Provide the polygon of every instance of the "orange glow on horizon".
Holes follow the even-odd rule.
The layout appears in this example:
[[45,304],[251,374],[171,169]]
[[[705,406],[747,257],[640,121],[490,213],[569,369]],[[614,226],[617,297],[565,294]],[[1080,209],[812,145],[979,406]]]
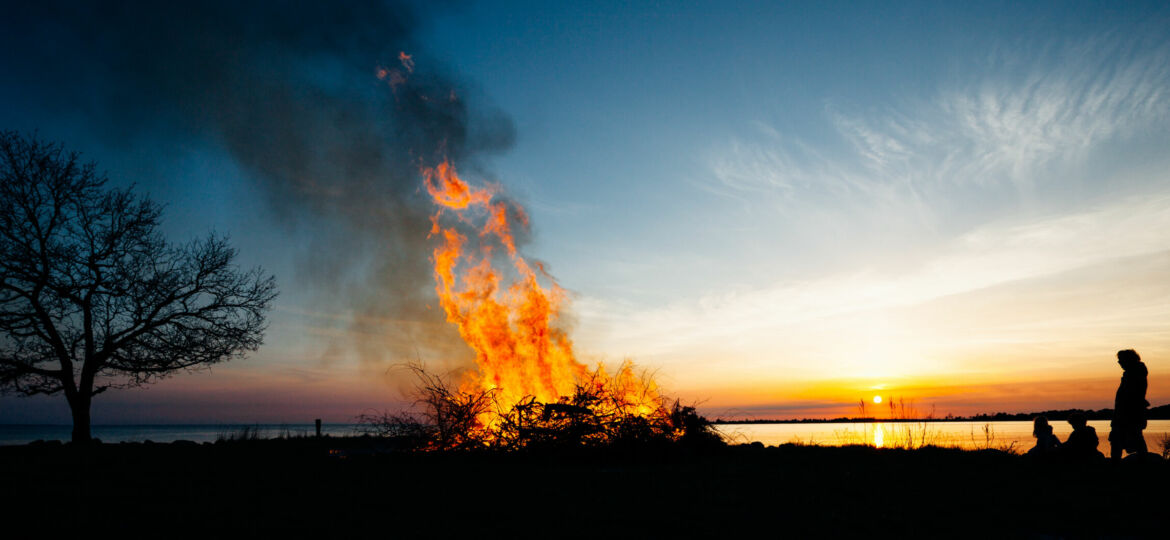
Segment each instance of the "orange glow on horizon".
[[[991,374],[977,376],[969,374],[952,378],[940,376],[896,379],[883,378],[882,404],[874,405],[872,397],[863,399],[868,408],[864,415],[885,418],[888,404],[893,403],[919,415],[932,415],[938,419],[947,415],[964,416],[997,412],[1022,413],[1065,408],[1088,408],[1097,409],[1111,407],[1120,376],[1120,370],[1117,375],[1087,378],[1060,378],[1003,380]],[[800,419],[852,417],[859,416],[858,395],[875,396],[871,392],[877,381],[862,379],[815,380],[795,382],[789,379],[758,379],[738,384],[735,380],[707,381],[702,385],[672,385],[672,389],[684,400],[702,401],[702,410],[712,418]],[[1154,406],[1170,403],[1170,375],[1158,372],[1151,366],[1147,399]]]

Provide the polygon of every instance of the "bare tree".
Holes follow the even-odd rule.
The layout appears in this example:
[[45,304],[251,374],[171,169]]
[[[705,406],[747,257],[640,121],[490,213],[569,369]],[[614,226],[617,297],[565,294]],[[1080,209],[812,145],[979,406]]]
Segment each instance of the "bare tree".
[[266,312],[277,293],[274,278],[260,269],[240,270],[233,262],[236,252],[224,237],[214,235],[182,245],[169,244],[158,231],[162,207],[128,189],[107,189],[107,178],[57,143],[47,143],[12,132],[0,132],[0,390],[26,395],[64,393],[73,414],[73,442],[90,441],[90,407],[93,396],[111,388],[144,385],[180,370],[195,370],[254,351],[262,344]]

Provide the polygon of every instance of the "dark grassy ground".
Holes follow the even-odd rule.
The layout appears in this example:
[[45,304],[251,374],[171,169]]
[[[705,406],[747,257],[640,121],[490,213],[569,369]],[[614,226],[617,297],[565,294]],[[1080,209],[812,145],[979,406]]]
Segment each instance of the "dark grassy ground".
[[140,534],[262,534],[308,533],[318,537],[348,538],[367,533],[386,538],[421,537],[725,537],[763,531],[763,536],[1034,537],[1165,537],[1170,531],[1167,519],[1170,463],[1070,464],[1037,462],[993,451],[973,452],[943,449],[881,450],[865,447],[732,447],[708,449],[654,448],[526,454],[416,454],[391,452],[366,439],[304,439],[191,444],[105,444],[85,451],[64,446],[36,445],[0,448],[0,504],[7,524],[30,524],[46,533],[71,530],[91,536],[102,530]]

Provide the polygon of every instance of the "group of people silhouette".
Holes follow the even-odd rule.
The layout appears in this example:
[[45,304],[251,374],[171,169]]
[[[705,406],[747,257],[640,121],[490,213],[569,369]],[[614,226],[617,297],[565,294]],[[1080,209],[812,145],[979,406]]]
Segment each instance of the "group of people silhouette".
[[[1109,436],[1111,460],[1120,461],[1124,453],[1143,455],[1148,451],[1142,432],[1147,426],[1146,413],[1149,403],[1145,400],[1148,370],[1136,351],[1127,349],[1117,352],[1118,363],[1123,370],[1123,375],[1115,397],[1114,412]],[[1087,424],[1087,419],[1083,413],[1071,413],[1067,420],[1074,430],[1063,444],[1053,433],[1053,429],[1044,416],[1035,417],[1033,435],[1037,441],[1035,446],[1026,453],[1030,455],[1056,455],[1076,459],[1104,459],[1103,454],[1097,450],[1099,441],[1095,428]]]

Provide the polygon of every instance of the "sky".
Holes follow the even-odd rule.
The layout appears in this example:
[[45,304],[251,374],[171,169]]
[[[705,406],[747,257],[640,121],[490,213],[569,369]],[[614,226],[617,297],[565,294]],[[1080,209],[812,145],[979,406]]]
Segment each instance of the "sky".
[[[298,4],[271,18],[263,5],[185,14],[172,32],[146,31],[136,9],[100,11],[113,28],[78,31],[80,16],[32,10],[12,19],[0,67],[0,128],[32,132],[85,153],[119,185],[132,185],[166,205],[166,234],[179,241],[215,231],[229,233],[244,265],[261,265],[276,275],[281,289],[263,347],[249,358],[94,399],[94,423],[348,421],[361,412],[408,406],[412,359],[446,371],[468,367],[472,353],[441,317],[427,272],[427,239],[416,223],[429,212],[411,151],[436,135],[460,134],[453,159],[471,182],[492,182],[530,214],[522,252],[544,263],[571,299],[562,318],[582,362],[614,364],[628,358],[652,372],[664,390],[712,416],[774,418],[853,415],[858,401],[878,394],[943,414],[1110,406],[1120,372],[1113,354],[1135,348],[1150,367],[1149,401],[1158,406],[1170,397],[1170,176],[1170,8],[1163,3],[960,3],[471,2],[384,5],[379,9],[318,13]],[[398,49],[411,54],[417,70],[460,91],[457,130],[445,124],[415,133],[405,119],[385,115],[390,95],[373,73],[395,62]],[[68,422],[64,398],[2,396],[0,422]]]

